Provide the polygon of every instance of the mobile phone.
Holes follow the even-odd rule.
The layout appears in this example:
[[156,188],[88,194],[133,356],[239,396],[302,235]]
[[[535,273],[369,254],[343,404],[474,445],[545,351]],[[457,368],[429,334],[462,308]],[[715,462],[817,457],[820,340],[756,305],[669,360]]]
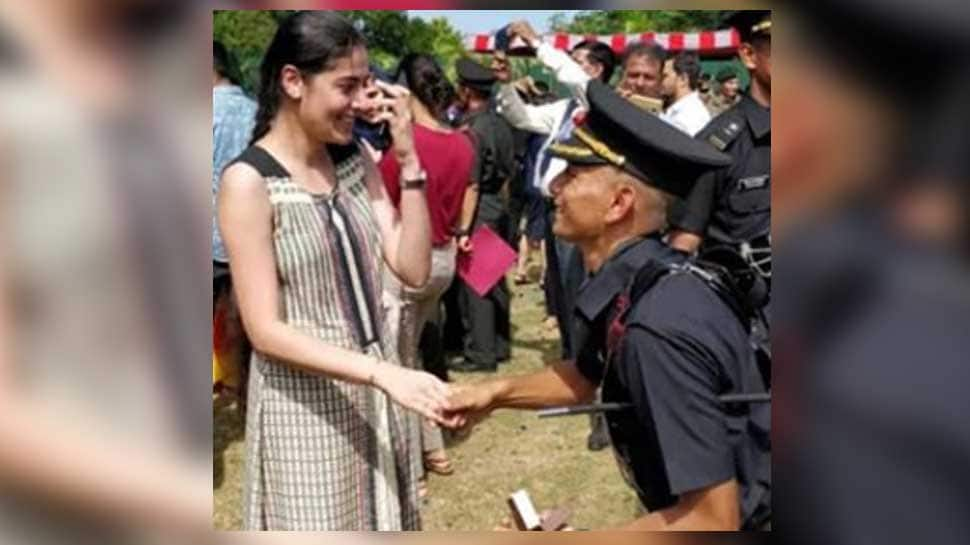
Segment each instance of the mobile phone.
[[[387,91],[384,88],[378,87],[380,94],[381,98],[392,98],[392,95]],[[391,111],[391,107],[387,105],[382,105],[384,106],[380,106],[380,110],[382,113],[386,112]]]
[[510,44],[510,39],[508,31],[509,26],[503,26],[495,35],[495,50],[508,51]]

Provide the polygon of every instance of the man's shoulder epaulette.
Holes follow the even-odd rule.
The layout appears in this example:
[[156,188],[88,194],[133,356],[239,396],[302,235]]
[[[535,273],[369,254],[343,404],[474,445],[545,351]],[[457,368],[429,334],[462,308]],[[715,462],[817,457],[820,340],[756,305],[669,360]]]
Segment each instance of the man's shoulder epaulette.
[[745,121],[741,115],[731,109],[714,118],[707,127],[703,131],[702,138],[708,142],[720,151],[724,151],[741,133],[744,126]]

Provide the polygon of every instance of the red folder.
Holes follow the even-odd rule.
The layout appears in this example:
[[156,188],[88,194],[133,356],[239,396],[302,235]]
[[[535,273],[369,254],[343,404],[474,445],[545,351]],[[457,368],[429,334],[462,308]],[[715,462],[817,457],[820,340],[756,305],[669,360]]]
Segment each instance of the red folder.
[[468,253],[459,253],[457,260],[457,272],[459,276],[478,296],[482,297],[491,290],[516,262],[517,254],[505,241],[486,225],[481,225],[475,230],[470,239],[472,250]]

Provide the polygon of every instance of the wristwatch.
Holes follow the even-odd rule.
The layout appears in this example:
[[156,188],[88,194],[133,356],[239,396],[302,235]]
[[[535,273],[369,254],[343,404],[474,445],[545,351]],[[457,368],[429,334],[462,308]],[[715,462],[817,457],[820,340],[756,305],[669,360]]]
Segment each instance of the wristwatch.
[[426,172],[422,168],[419,172],[417,176],[411,179],[401,179],[400,184],[402,189],[407,190],[418,189],[422,189],[426,186],[427,176]]

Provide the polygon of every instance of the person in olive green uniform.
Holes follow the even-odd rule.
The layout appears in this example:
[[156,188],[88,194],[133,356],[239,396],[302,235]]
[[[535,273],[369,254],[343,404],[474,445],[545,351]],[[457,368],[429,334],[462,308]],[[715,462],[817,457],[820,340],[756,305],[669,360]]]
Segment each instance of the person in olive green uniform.
[[707,102],[707,106],[713,118],[734,106],[740,101],[741,95],[739,90],[740,84],[739,79],[735,71],[730,66],[722,69],[717,73],[716,78],[718,84],[716,92],[712,93]]

